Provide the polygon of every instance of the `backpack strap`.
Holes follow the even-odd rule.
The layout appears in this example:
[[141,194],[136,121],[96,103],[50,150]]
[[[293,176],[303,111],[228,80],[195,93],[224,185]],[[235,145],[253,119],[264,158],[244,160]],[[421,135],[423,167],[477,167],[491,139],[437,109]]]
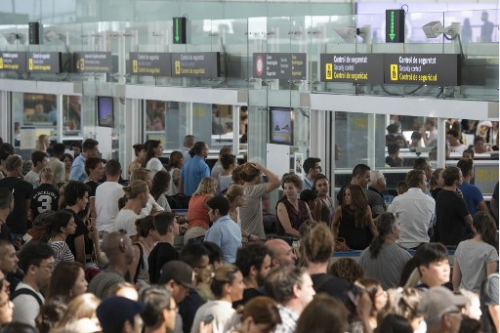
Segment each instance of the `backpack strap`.
[[141,245],[138,242],[133,244],[139,248],[140,252],[140,260],[137,267],[135,275],[133,281],[135,283],[137,283],[139,272],[141,268],[143,269],[145,268],[144,257],[144,251]]
[[17,296],[24,295],[30,295],[35,298],[41,308],[43,306],[43,302],[37,294],[37,293],[30,289],[26,288],[21,288],[16,290],[10,295],[10,299],[13,301]]

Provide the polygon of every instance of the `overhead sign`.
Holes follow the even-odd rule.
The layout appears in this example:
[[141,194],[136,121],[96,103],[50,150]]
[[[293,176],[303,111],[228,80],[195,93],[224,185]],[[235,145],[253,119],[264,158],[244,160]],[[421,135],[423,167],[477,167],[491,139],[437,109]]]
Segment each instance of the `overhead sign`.
[[342,82],[365,83],[383,83],[384,81],[383,63],[384,63],[382,54],[320,54],[321,72],[321,82]]
[[131,52],[129,55],[129,73],[132,75],[161,76],[172,76],[171,65],[171,57],[169,53],[157,53]]
[[172,77],[202,77],[211,78],[220,76],[220,54],[217,52],[200,52],[196,53],[171,53],[172,65]]
[[405,43],[405,11],[401,9],[396,10],[386,10],[386,43]]
[[306,53],[253,53],[253,75],[255,78],[270,79],[285,79],[290,80],[297,79],[299,80],[306,79],[307,57]]
[[7,71],[26,72],[26,53],[22,52],[0,52],[0,70]]
[[384,71],[385,83],[400,84],[411,84],[440,85],[456,86],[460,85],[460,55],[456,54],[384,54]]
[[61,73],[61,52],[28,52],[27,54],[28,72],[49,73]]
[[111,52],[74,52],[74,68],[75,72],[80,73],[111,73],[112,69],[112,59]]
[[184,17],[174,17],[173,20],[173,38],[174,44],[186,44],[186,25],[187,19]]

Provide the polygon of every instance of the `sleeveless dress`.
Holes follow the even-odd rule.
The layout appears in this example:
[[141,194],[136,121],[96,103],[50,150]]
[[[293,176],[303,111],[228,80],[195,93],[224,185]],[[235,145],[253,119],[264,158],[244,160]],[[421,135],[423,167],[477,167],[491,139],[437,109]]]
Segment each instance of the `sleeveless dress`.
[[369,245],[371,240],[371,233],[366,225],[358,229],[355,225],[355,211],[349,210],[351,209],[342,208],[342,215],[339,227],[338,237],[341,237],[345,238],[346,242],[350,249],[355,250],[362,250],[366,249]]
[[[279,200],[277,204],[283,203],[287,211],[291,226],[297,231],[303,222],[309,219],[309,216],[307,208],[307,204],[302,200],[298,200],[299,211],[296,210],[292,203],[287,200],[286,196],[285,196]],[[280,221],[278,216],[276,216],[278,223],[278,235],[284,235],[285,233],[284,229]],[[277,210],[277,205],[276,208]]]
[[319,221],[325,222],[328,225],[330,225],[331,217],[332,217],[335,210],[334,202],[333,202],[332,198],[331,198],[327,196],[326,199],[328,200],[329,204],[330,205],[326,205],[324,201],[320,199],[321,206],[320,211],[320,217]]

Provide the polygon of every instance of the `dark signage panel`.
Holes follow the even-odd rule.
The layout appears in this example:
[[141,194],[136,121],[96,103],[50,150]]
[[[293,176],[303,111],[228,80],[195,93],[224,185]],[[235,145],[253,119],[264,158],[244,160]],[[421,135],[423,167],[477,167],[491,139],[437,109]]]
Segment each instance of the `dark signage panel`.
[[22,52],[0,52],[0,70],[22,72],[26,72],[26,53]]
[[382,54],[320,54],[321,72],[321,82],[341,82],[364,83],[384,83],[384,78],[383,63],[384,63]]
[[131,52],[129,55],[129,73],[132,75],[159,76],[172,76],[171,65],[171,57],[169,53],[145,53]]
[[80,73],[111,73],[112,69],[112,59],[111,52],[74,52],[74,68],[75,72]]
[[172,76],[177,77],[200,77],[211,78],[220,76],[220,54],[217,52],[200,52],[196,53],[171,53],[172,61]]
[[253,75],[255,78],[270,79],[285,79],[289,80],[294,79],[306,79],[306,73],[307,57],[306,53],[253,53]]
[[400,84],[408,84],[443,85],[456,86],[460,85],[460,55],[456,54],[384,54],[384,69],[385,83]]
[[28,72],[47,73],[61,73],[61,52],[28,52],[27,54]]
[[396,10],[386,10],[386,43],[405,43],[405,11],[401,9]]

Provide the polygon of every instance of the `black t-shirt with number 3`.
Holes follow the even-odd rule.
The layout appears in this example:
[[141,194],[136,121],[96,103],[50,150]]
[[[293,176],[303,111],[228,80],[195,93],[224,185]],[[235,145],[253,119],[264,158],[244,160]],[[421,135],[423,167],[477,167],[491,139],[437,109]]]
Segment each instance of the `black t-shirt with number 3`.
[[46,211],[50,210],[54,211],[58,211],[59,192],[53,185],[49,184],[42,184],[34,190],[31,201],[31,208],[33,212],[33,218],[35,218],[40,214]]

